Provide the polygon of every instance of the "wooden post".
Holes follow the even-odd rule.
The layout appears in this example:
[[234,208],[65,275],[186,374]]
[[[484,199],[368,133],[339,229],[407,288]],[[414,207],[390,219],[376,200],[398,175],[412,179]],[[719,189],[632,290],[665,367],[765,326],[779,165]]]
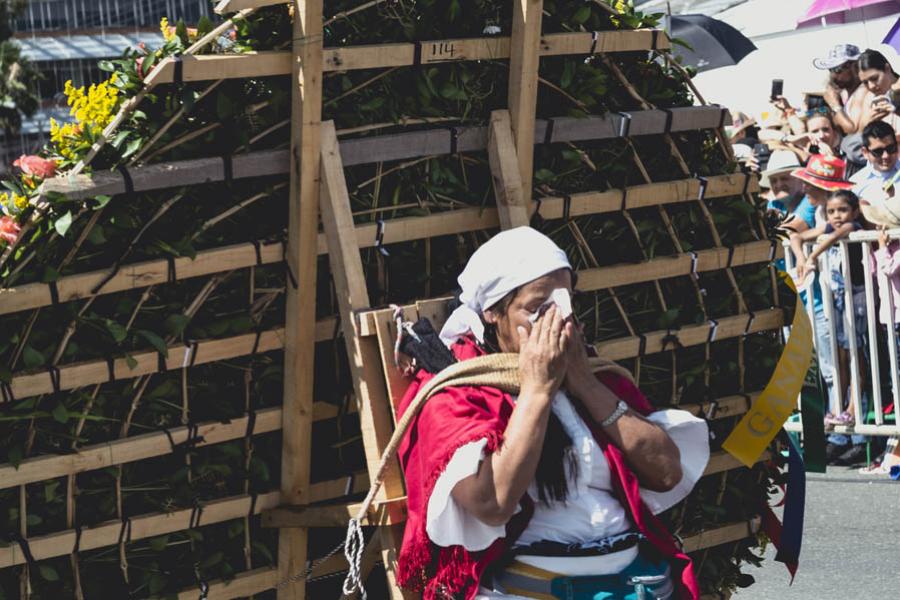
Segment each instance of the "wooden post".
[[537,94],[543,0],[513,0],[513,17],[510,44],[510,52],[508,102],[521,182],[522,195],[525,206],[530,206],[533,165],[535,115]]
[[530,201],[526,199],[525,191],[522,180],[523,176],[517,158],[517,153],[512,133],[509,111],[496,109],[491,115],[488,146],[489,160],[501,229],[508,229],[529,224],[528,208]]
[[[320,126],[322,102],[322,53],[323,43],[322,0],[293,0],[294,15],[293,32],[293,69],[289,212],[288,235],[285,259],[288,271],[286,301],[281,500],[283,504],[306,504],[309,500],[309,492],[315,337],[315,316],[320,146]],[[278,580],[283,581],[307,568],[307,529],[281,529],[278,542]],[[305,578],[278,588],[278,600],[303,600],[305,596]]]
[[[385,381],[381,368],[381,358],[376,337],[361,338],[357,324],[357,312],[369,308],[369,299],[359,247],[356,240],[353,217],[333,121],[322,123],[321,174],[321,210],[323,226],[327,241],[329,261],[341,318],[341,325],[360,418],[360,423],[370,478],[377,473],[382,453],[392,435],[393,419]],[[393,599],[404,598],[404,593],[397,584],[395,575],[396,555],[402,536],[402,525],[393,528],[390,524],[404,521],[402,511],[388,503],[388,526],[380,528],[382,554],[388,577],[388,588]],[[395,460],[386,474],[377,499],[382,500],[404,497],[405,493],[399,465]]]

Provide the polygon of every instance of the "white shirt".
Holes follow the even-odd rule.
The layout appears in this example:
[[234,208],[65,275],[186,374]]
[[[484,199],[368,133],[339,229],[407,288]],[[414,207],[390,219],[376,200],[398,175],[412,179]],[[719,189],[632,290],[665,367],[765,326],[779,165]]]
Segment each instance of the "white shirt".
[[[570,543],[591,541],[628,531],[633,527],[625,509],[614,495],[609,466],[603,452],[565,394],[559,391],[552,401],[551,408],[572,440],[578,466],[577,475],[564,466],[570,482],[566,502],[535,503],[534,514],[516,544],[525,545],[542,540]],[[489,526],[467,512],[451,495],[452,488],[461,480],[476,473],[485,453],[486,439],[466,444],[457,450],[436,483],[427,507],[426,531],[431,541],[440,546],[461,545],[471,551],[484,550],[497,539],[505,535],[505,526]],[[709,457],[708,427],[705,421],[681,410],[663,410],[646,417],[663,428],[680,450],[683,476],[675,488],[667,492],[656,492],[641,488],[641,499],[655,515],[668,509],[688,495],[705,470]],[[519,560],[547,570],[570,575],[599,575],[619,572],[637,557],[637,547],[608,555],[585,557],[545,557],[519,556]],[[510,598],[482,588],[476,599]],[[538,498],[536,483],[532,482],[527,494],[534,499]]]

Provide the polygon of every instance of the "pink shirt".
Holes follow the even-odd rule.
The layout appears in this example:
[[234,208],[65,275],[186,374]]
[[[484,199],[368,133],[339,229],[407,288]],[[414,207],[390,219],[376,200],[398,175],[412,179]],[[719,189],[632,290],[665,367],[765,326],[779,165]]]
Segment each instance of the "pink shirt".
[[891,241],[886,249],[879,248],[874,252],[880,302],[879,319],[882,324],[889,325],[891,321],[890,308],[894,308],[893,323],[900,324],[900,241]]

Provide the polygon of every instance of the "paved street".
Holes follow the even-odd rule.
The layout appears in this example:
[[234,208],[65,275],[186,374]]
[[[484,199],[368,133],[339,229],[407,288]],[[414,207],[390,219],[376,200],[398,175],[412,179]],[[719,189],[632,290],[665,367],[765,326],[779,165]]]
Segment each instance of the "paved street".
[[789,574],[782,564],[771,561],[775,553],[771,547],[766,554],[767,560],[762,569],[745,569],[756,578],[756,584],[736,594],[737,600],[823,600],[833,598],[865,599],[897,596],[900,580],[900,484],[885,477],[865,477],[852,470],[841,467],[829,467],[828,474],[808,474],[805,530],[800,568],[793,586],[788,587]]

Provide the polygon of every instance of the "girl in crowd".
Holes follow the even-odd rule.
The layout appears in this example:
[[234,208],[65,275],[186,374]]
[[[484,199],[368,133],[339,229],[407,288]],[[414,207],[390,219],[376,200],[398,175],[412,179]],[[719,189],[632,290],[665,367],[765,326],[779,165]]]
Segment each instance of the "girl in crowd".
[[[826,202],[825,209],[827,223],[824,230],[826,237],[808,257],[803,256],[803,249],[800,247],[801,259],[798,263],[798,278],[802,280],[809,271],[816,270],[818,257],[826,251],[830,274],[829,281],[833,296],[836,340],[838,344],[838,366],[842,382],[845,386],[850,380],[849,357],[850,342],[846,328],[845,315],[854,320],[857,355],[860,361],[859,372],[862,381],[866,371],[864,354],[866,350],[866,309],[864,275],[861,244],[848,244],[849,260],[849,272],[852,306],[846,306],[847,273],[844,273],[839,241],[854,231],[863,230],[858,197],[850,190],[839,190],[831,193]],[[856,418],[853,402],[848,399],[844,402],[848,409],[837,416],[826,416],[826,423],[833,425],[853,425]]]

